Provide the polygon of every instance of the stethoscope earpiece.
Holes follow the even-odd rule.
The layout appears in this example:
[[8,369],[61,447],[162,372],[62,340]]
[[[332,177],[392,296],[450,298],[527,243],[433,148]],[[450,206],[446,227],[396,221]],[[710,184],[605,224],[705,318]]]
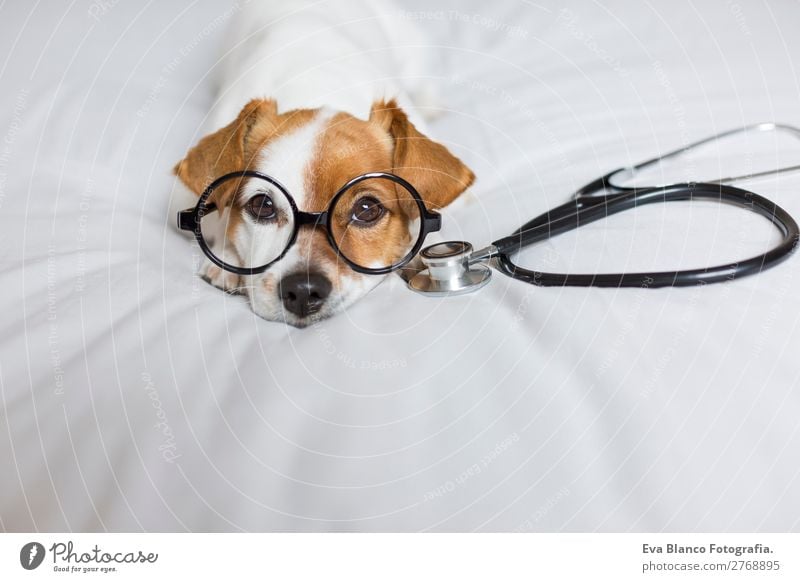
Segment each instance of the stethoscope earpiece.
[[408,287],[414,291],[428,296],[450,296],[468,293],[476,290],[484,286],[490,281],[492,272],[490,268],[483,264],[471,262],[476,259],[472,244],[463,241],[448,241],[428,246],[423,249],[419,255],[426,268],[409,280]]

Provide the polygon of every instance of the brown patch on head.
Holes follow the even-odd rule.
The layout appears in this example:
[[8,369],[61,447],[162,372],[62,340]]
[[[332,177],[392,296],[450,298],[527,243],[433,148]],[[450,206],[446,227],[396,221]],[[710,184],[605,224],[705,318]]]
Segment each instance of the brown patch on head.
[[[408,249],[409,208],[403,206],[403,199],[409,199],[408,195],[401,195],[394,183],[388,180],[375,179],[361,182],[339,198],[333,213],[329,217],[329,227],[342,253],[353,262],[366,267],[379,263],[387,266],[405,255]],[[347,182],[356,177],[369,172],[393,172],[393,142],[382,129],[373,123],[359,119],[345,113],[338,113],[329,120],[317,143],[317,147],[307,172],[305,210],[319,212],[328,209],[332,199]],[[369,228],[354,226],[351,220],[354,204],[365,197],[377,199],[388,211],[383,219]],[[405,243],[405,253],[397,250]],[[329,258],[336,259],[334,252]]]
[[307,171],[306,184],[308,211],[324,211],[337,191],[351,179],[365,173],[377,171],[391,171],[392,159],[392,147],[385,134],[372,124],[354,117],[346,113],[338,113],[329,120],[317,142],[317,146]]
[[[429,208],[438,209],[448,205],[474,181],[473,173],[444,147],[420,133],[394,101],[375,103],[367,122],[344,113],[333,116],[320,137],[315,154],[307,171],[305,211],[324,211],[341,187],[350,180],[365,173],[382,171],[399,175],[414,186]],[[376,179],[362,182],[339,201],[329,221],[329,226],[343,254],[352,261],[365,267],[388,266],[403,258],[416,240],[419,212],[417,205],[404,188],[387,180]],[[354,206],[366,197],[377,199],[386,210],[381,220],[368,227],[354,225],[350,218]]]

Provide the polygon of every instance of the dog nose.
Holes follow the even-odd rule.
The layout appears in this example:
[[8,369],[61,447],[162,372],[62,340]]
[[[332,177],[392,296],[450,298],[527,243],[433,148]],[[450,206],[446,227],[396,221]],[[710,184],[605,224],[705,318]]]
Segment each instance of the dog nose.
[[332,286],[329,280],[322,275],[311,273],[297,273],[288,275],[281,280],[279,287],[279,294],[286,309],[302,318],[320,310],[331,291]]

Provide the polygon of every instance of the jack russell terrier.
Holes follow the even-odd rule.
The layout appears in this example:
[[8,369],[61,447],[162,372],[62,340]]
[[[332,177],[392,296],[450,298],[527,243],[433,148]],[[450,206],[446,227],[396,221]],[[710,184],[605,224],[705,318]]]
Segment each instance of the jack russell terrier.
[[[221,61],[220,95],[210,117],[212,127],[219,128],[199,140],[173,169],[177,177],[173,205],[193,206],[213,181],[229,174],[247,170],[276,179],[274,184],[252,174],[238,176],[210,192],[205,200],[219,211],[202,218],[202,229],[226,264],[246,268],[270,263],[263,271],[244,274],[226,269],[206,258],[199,275],[216,287],[246,295],[253,311],[265,319],[302,327],[341,312],[377,285],[387,275],[366,273],[353,263],[369,267],[392,263],[409,248],[409,233],[417,232],[418,214],[412,211],[414,200],[397,197],[398,184],[387,180],[366,180],[343,196],[340,188],[359,175],[382,172],[397,176],[413,187],[429,210],[441,210],[473,184],[474,174],[444,146],[426,137],[409,117],[413,109],[406,103],[431,101],[425,81],[426,40],[411,17],[387,1],[348,0],[322,4],[305,0],[282,3],[249,3],[233,7],[228,45]],[[325,229],[309,220],[286,230],[285,223],[292,219],[290,198],[299,213],[329,213]],[[287,248],[290,235],[280,235],[280,225],[295,238]]]

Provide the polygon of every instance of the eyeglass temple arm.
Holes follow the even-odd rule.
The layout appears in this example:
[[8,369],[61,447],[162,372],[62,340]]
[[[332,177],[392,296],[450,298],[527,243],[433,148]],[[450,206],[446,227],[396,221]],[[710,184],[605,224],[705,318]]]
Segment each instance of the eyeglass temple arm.
[[436,232],[440,231],[442,219],[440,214],[438,212],[432,211],[426,209],[424,217],[424,229],[426,233]]
[[218,207],[213,203],[208,203],[204,208],[201,213],[196,206],[178,212],[177,217],[177,225],[179,230],[196,231],[199,226],[199,218],[204,214],[216,211]]

